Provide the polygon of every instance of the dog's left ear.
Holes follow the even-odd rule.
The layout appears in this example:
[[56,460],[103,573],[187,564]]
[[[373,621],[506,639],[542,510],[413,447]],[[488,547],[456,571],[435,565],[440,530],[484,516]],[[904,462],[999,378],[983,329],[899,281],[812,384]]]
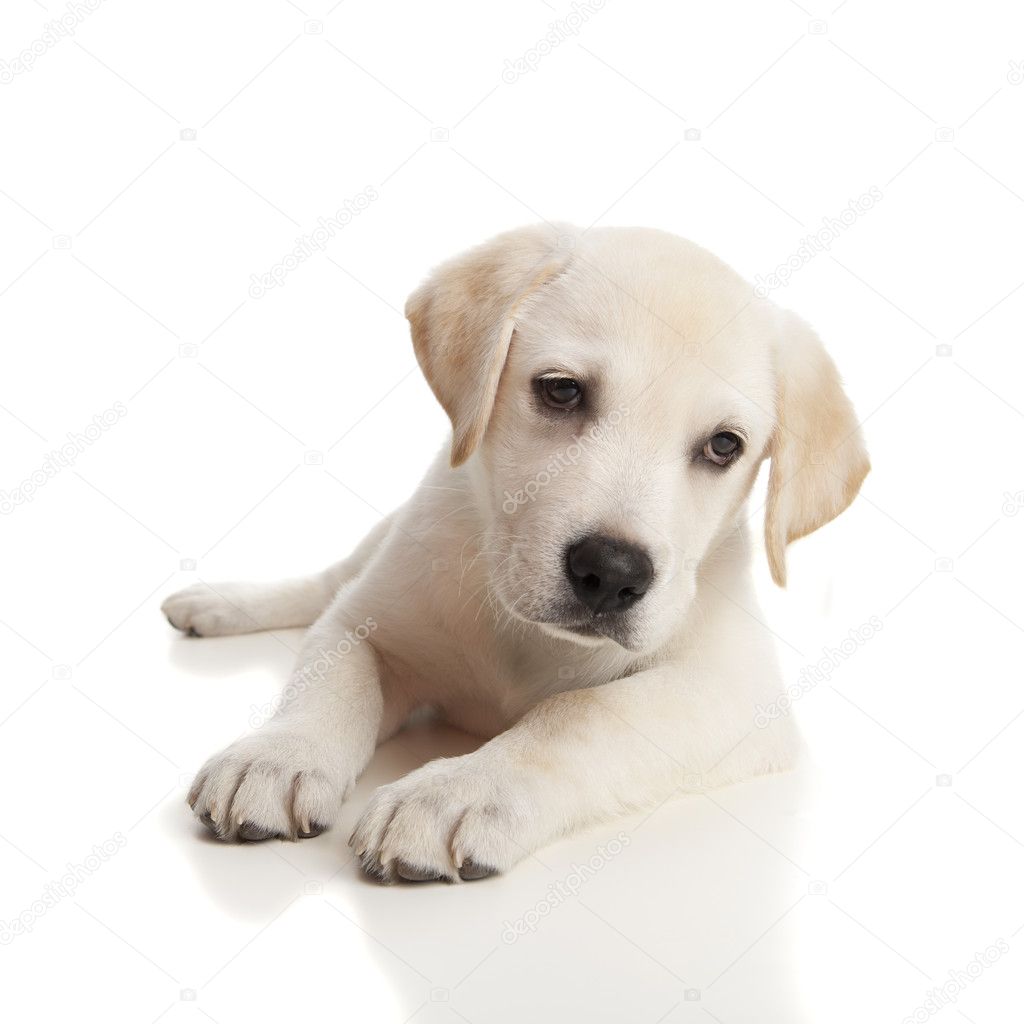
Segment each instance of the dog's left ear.
[[777,424],[768,452],[771,459],[765,527],[766,545],[772,578],[780,586],[786,585],[785,548],[791,542],[820,528],[841,513],[852,501],[870,468],[869,461],[853,406],[843,390],[837,369],[813,330],[792,313],[782,311],[776,344]]
[[564,234],[543,224],[505,233],[439,266],[408,299],[404,312],[410,323],[415,353],[431,389],[451,420],[453,431],[451,465],[458,466],[472,454],[485,433],[519,311],[527,297],[561,271],[567,263],[570,247],[565,243],[573,229],[567,227]]

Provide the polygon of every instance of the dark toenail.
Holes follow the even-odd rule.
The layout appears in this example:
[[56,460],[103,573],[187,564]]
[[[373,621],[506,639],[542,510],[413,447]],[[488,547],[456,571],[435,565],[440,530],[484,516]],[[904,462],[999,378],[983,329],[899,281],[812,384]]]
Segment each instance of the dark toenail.
[[409,864],[401,860],[395,861],[397,874],[402,878],[408,881],[416,882],[435,881],[442,880],[445,876],[437,870],[432,868],[423,868]]
[[210,812],[206,810],[199,818],[200,822],[216,835],[218,830]]
[[361,864],[365,873],[374,879],[384,884],[389,884],[391,878],[386,870],[375,855],[363,854],[360,858]]
[[193,637],[201,637],[201,635],[194,627],[190,626],[185,633],[186,636]]
[[253,822],[244,822],[239,826],[238,836],[241,841],[250,842],[258,842],[266,840],[277,835],[275,831],[258,825]]
[[301,829],[298,833],[299,838],[312,838],[318,836],[327,829],[327,826],[315,821],[310,822],[308,831],[303,831]]
[[497,869],[490,866],[478,863],[471,858],[466,858],[463,863],[459,871],[460,878],[466,881],[477,880],[492,876],[497,873]]

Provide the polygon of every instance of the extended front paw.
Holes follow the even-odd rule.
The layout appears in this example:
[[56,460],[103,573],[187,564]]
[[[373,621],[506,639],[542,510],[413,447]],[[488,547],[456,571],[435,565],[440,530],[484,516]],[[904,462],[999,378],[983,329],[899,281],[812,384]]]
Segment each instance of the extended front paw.
[[212,586],[205,583],[197,583],[173,594],[164,600],[160,608],[170,624],[190,636],[207,637],[233,635],[257,631],[264,627],[246,609],[246,585],[225,583]]
[[258,841],[271,838],[293,839],[313,837],[328,829],[334,822],[351,779],[347,777],[340,762],[328,754],[320,743],[302,735],[271,731],[256,733],[234,744],[208,760],[196,777],[187,799],[198,819],[219,838],[226,841]]
[[378,789],[359,821],[350,840],[368,874],[383,881],[477,880],[506,870],[531,851],[530,802],[524,790],[508,775],[492,771],[472,755],[434,761],[396,782]]

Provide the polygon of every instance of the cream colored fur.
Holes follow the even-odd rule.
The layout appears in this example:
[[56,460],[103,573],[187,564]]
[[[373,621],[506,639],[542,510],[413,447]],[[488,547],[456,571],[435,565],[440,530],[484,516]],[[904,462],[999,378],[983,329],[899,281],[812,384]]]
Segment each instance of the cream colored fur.
[[[195,812],[223,839],[311,835],[331,825],[347,792],[379,744],[421,706],[489,740],[472,754],[432,762],[374,794],[351,838],[368,871],[383,879],[471,878],[506,869],[546,843],[595,821],[656,804],[675,792],[736,781],[789,766],[797,744],[789,718],[755,728],[755,705],[771,701],[781,689],[769,632],[761,627],[750,579],[745,503],[761,459],[772,459],[765,543],[774,579],[785,582],[785,545],[826,523],[849,505],[869,467],[856,419],[830,359],[809,327],[765,301],[718,259],[691,243],[654,230],[537,226],[507,233],[443,265],[411,296],[407,308],[417,357],[453,428],[451,449],[440,455],[409,502],[376,528],[351,557],[314,578],[272,584],[197,585],[167,599],[163,608],[176,628],[208,636],[308,624],[305,647],[278,714],[205,764],[189,796]],[[566,545],[596,531],[642,546],[654,563],[654,580],[641,601],[588,637],[573,631],[586,618],[565,578]],[[536,378],[553,371],[585,382],[587,413],[553,417],[538,407]],[[693,454],[723,425],[742,431],[746,448],[735,465],[720,471]]]

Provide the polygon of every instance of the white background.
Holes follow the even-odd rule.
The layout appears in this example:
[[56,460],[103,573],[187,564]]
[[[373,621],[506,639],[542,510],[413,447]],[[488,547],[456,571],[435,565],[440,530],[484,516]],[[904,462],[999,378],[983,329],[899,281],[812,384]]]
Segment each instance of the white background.
[[[0,520],[0,770],[0,978],[9,1018],[221,1024],[290,1018],[382,1021],[879,1022],[929,1018],[927,993],[1002,939],[1008,951],[963,984],[938,1019],[993,1024],[1017,1018],[1024,957],[1021,632],[1022,372],[1024,13],[1013,3],[608,2],[558,45],[538,44],[571,9],[562,3],[178,2],[107,0],[17,74],[11,65],[65,9],[54,0],[6,0],[0,22],[0,347],[0,486],[9,500],[63,442],[119,402],[125,414]],[[752,279],[787,261],[806,236],[874,186],[883,198],[772,296],[812,320],[837,359],[864,424],[875,468],[851,511],[791,551],[789,590],[775,591],[756,567],[789,682],[875,615],[883,625],[795,705],[809,748],[803,768],[788,775],[678,800],[541,851],[506,877],[472,885],[379,888],[361,880],[344,840],[372,789],[437,754],[469,749],[473,740],[437,730],[401,736],[379,753],[334,832],[300,845],[221,846],[203,836],[182,802],[191,771],[239,732],[288,675],[298,633],[187,642],[158,615],[161,597],[189,582],[310,572],[339,557],[409,492],[445,436],[446,422],[417,371],[400,307],[433,263],[499,230],[540,219],[660,226],[702,242]],[[258,300],[249,288],[324,218],[370,187],[379,196],[326,246]],[[117,852],[44,909],[53,882],[119,834]],[[549,894],[596,854],[599,869],[557,906]],[[549,912],[518,942],[504,942],[505,926],[541,906]],[[596,853],[620,832],[630,841],[616,856]]]

